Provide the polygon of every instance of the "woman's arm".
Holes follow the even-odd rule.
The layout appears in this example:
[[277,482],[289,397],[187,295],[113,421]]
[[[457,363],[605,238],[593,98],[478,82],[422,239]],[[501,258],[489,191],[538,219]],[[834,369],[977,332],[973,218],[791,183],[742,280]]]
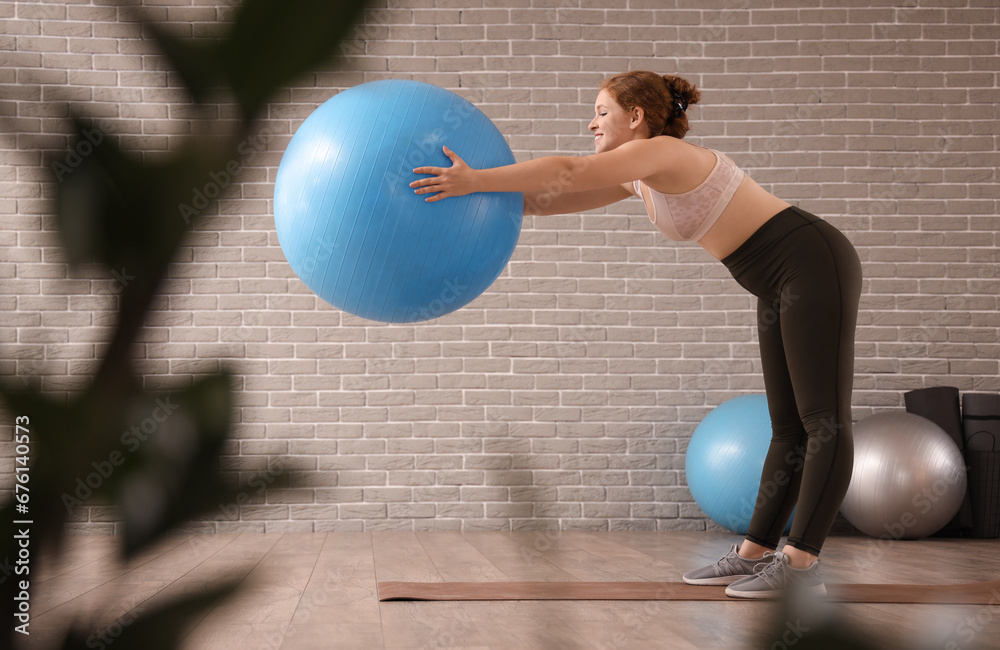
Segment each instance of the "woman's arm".
[[459,156],[444,146],[444,152],[454,163],[451,168],[421,167],[414,169],[415,173],[432,175],[409,184],[417,194],[432,194],[426,201],[433,201],[474,192],[521,192],[529,194],[544,192],[566,194],[616,186],[669,170],[675,158],[669,150],[674,144],[671,138],[654,138],[627,142],[609,151],[582,157],[549,156],[506,166],[478,170],[470,168]]
[[524,193],[524,215],[532,215],[545,216],[563,214],[571,214],[601,207],[617,202],[635,195],[620,185],[579,192],[563,193],[546,192]]

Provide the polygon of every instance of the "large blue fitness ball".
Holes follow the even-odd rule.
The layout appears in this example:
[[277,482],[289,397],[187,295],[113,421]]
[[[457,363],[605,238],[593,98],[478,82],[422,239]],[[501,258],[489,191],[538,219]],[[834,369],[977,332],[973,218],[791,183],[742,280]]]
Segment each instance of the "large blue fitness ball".
[[335,95],[309,116],[294,134],[279,164],[274,193],[275,222],[279,243],[294,272],[317,296],[348,313],[381,322],[414,322],[436,318],[466,305],[493,283],[507,263],[517,243],[523,215],[523,196],[519,193],[479,193],[428,203],[408,185],[421,176],[411,171],[420,166],[451,167],[441,147],[446,145],[474,168],[491,168],[515,163],[512,152],[497,128],[480,110],[458,95],[429,84],[406,80],[384,80],[362,84]]
[[[688,486],[696,503],[709,518],[719,525],[739,534],[747,533],[761,483],[764,461],[772,435],[770,417],[765,395],[747,395],[731,399],[714,408],[695,429],[686,452],[685,469]],[[765,489],[767,494],[771,495],[785,477],[770,477]],[[785,531],[790,530],[790,522]]]

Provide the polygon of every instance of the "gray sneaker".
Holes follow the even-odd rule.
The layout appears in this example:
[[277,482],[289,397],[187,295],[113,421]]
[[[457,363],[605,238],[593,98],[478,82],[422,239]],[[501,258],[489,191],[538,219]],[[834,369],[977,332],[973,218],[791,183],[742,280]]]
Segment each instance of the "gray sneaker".
[[729,552],[716,563],[686,573],[681,577],[685,583],[695,585],[727,585],[754,575],[756,570],[773,562],[775,554],[767,550],[762,558],[754,559],[746,559],[738,556],[738,547],[734,544]]
[[787,555],[779,551],[775,555],[774,562],[764,566],[754,575],[732,583],[726,589],[726,595],[731,597],[764,599],[769,598],[778,598],[787,592],[811,596],[826,596],[826,588],[819,576],[819,561],[815,562],[808,569],[798,569],[790,566]]

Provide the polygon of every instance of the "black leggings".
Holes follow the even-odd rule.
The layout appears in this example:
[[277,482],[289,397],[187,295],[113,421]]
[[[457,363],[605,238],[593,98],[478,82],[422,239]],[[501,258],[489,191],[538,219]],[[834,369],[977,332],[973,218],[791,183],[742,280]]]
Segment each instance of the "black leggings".
[[758,297],[758,329],[763,373],[773,433],[746,539],[775,550],[794,508],[795,514],[787,543],[817,556],[836,516],[851,479],[854,458],[851,425],[851,400],[854,360],[854,341],[861,284],[860,261],[852,245],[836,228],[804,210],[791,206],[770,219],[733,253],[722,260],[739,284]]

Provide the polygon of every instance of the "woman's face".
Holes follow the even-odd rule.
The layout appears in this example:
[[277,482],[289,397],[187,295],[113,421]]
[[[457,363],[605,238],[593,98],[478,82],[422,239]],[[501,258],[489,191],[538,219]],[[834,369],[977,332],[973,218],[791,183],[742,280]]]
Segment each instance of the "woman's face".
[[605,89],[598,93],[595,103],[595,116],[588,128],[594,133],[595,141],[595,151],[598,153],[611,150],[626,142],[639,137],[638,128],[642,123],[642,109],[633,109],[632,113],[626,112]]

